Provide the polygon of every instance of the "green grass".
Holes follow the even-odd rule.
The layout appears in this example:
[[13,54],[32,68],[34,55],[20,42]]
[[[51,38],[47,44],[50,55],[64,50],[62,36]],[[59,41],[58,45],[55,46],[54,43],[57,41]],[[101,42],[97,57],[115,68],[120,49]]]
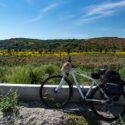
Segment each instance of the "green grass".
[[87,114],[88,113],[84,113],[77,111],[73,111],[71,112],[63,115],[68,118],[69,118],[68,125],[99,125],[98,120],[97,118]]
[[[54,64],[43,65],[37,66],[39,65],[33,65],[29,64],[31,65],[22,65],[4,66],[0,66],[0,82],[3,83],[15,83],[32,84],[39,84],[45,80],[48,77],[52,75],[62,74],[60,68],[61,70],[61,66],[54,65]],[[111,65],[113,66],[105,66],[100,67],[90,66],[79,66],[74,69],[80,72],[89,76],[91,76],[92,71],[93,72],[96,72],[96,69],[101,68],[109,69],[113,69],[119,71],[120,74],[122,79],[125,80],[125,67],[121,66],[117,66]],[[91,81],[79,75],[76,75],[76,77],[79,83],[81,84],[85,83],[86,84],[90,84],[91,82]],[[69,79],[74,85],[74,81],[71,75],[69,75]]]
[[39,66],[31,65],[17,66],[9,67],[7,73],[6,71],[4,77],[3,75],[4,79],[3,82],[12,83],[16,83],[31,84],[39,84],[43,81],[49,76],[52,75],[56,75],[60,73],[61,72],[59,67],[55,65],[50,64],[48,65],[43,65]]
[[125,122],[121,116],[120,117],[120,124],[118,125],[125,125]]

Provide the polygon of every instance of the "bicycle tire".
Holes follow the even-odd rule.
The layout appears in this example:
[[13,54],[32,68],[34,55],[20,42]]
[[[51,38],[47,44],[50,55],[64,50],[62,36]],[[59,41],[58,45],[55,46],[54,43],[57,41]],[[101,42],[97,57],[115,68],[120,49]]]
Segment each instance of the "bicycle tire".
[[[96,102],[93,102],[92,100],[91,107],[92,109],[95,114],[100,118],[107,121],[113,121],[118,119],[120,117],[118,116],[123,116],[125,113],[125,107],[121,105],[117,106],[119,105],[117,104],[113,107],[113,104],[112,107],[110,105],[108,108],[108,113],[111,112],[112,114],[108,115],[110,114],[107,115],[107,114],[104,114],[104,110],[101,108],[104,106],[106,106],[106,111],[107,109],[107,105],[102,104],[104,105],[99,104],[99,102],[97,102],[95,103],[97,104],[93,104]],[[105,99],[102,93],[100,92],[102,91],[99,91],[101,87],[103,90],[103,85],[101,84],[100,86],[95,88],[92,92],[90,96],[91,99],[97,99],[95,98],[96,96],[96,92],[99,92],[100,93],[100,97],[101,99],[104,98]],[[114,99],[114,103],[117,103],[118,102],[118,99],[120,99],[120,96],[123,96],[124,100],[125,98],[125,91],[123,94],[119,96],[113,96],[109,95],[111,96],[109,97]],[[117,110],[122,110],[120,112],[116,111]],[[95,106],[97,106],[98,109],[97,110]],[[110,110],[109,107],[112,108]],[[114,109],[115,107],[115,110],[112,110]],[[124,109],[119,109],[122,108]],[[115,114],[118,113],[117,115]],[[112,117],[110,116],[112,115]],[[99,109],[100,108],[102,109]]]
[[[64,83],[62,87],[62,88],[60,88],[58,92],[56,92],[54,91],[55,87],[55,83],[57,80],[57,84],[56,84],[57,86],[62,78],[62,76],[61,75],[57,75],[55,76],[51,76],[46,79],[41,85],[40,90],[40,97],[43,103],[50,108],[63,108],[70,100],[73,94],[72,83],[66,78],[64,79]],[[53,82],[54,84],[50,89],[50,87],[47,89],[48,88],[44,86],[51,84],[51,86]],[[63,90],[64,85],[65,85],[67,86],[66,90],[68,90],[64,92],[64,88]],[[66,97],[62,99],[60,98],[61,96],[61,94],[62,94]]]

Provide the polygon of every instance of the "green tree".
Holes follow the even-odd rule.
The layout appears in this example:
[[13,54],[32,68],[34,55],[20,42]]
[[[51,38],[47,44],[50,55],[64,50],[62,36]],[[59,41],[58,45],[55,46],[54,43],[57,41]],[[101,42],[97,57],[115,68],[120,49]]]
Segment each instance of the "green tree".
[[9,46],[8,46],[7,51],[11,56],[11,47]]

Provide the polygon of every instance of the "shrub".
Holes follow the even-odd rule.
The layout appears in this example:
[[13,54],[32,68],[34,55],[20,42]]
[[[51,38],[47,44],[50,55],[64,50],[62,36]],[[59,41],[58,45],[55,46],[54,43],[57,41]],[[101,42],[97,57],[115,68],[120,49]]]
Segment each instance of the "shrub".
[[121,79],[125,80],[125,67],[124,67],[119,70],[119,71],[121,78]]
[[31,79],[29,75],[30,73],[30,69],[28,65],[28,67],[26,66],[16,66],[14,67],[13,67],[8,75],[6,76],[8,84],[9,83],[30,83],[31,81]]
[[37,84],[41,83],[41,80],[42,82],[45,78],[46,80],[46,77],[44,73],[43,67],[32,67],[30,70],[30,74],[29,74],[31,81],[30,83],[33,84]]
[[18,102],[18,97],[17,93],[11,90],[5,95],[2,95],[0,99],[0,107],[3,112],[7,112],[10,111],[15,110]]
[[46,65],[43,66],[44,68],[45,75],[46,74],[50,75],[48,76],[52,75],[56,75],[60,73],[61,71],[59,67],[55,65],[51,64]]
[[55,65],[50,64],[48,65],[44,65],[38,66],[30,65],[20,66],[16,66],[12,67],[10,72],[6,75],[7,82],[10,83],[18,83],[31,84],[29,83],[34,84],[40,84],[42,80],[43,82],[47,77],[51,75],[58,74],[60,73],[60,68]]

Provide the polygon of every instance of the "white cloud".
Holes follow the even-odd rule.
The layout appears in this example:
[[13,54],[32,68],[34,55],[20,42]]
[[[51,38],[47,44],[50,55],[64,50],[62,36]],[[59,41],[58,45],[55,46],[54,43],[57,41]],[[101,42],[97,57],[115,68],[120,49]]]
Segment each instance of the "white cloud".
[[56,3],[51,5],[50,5],[47,7],[41,10],[41,13],[45,13],[57,7],[59,5]]
[[103,17],[114,14],[115,13],[122,7],[125,7],[125,1],[118,1],[120,2],[110,3],[105,3],[103,4],[90,6],[85,8],[84,10],[85,12],[84,11],[84,16],[83,16],[76,22],[78,23],[82,23],[98,19],[102,17]]
[[45,8],[41,9],[39,15],[33,18],[26,22],[34,22],[39,20],[42,19],[45,14],[51,10],[56,9],[54,8],[58,7],[59,4],[55,3],[56,4],[52,4]]

